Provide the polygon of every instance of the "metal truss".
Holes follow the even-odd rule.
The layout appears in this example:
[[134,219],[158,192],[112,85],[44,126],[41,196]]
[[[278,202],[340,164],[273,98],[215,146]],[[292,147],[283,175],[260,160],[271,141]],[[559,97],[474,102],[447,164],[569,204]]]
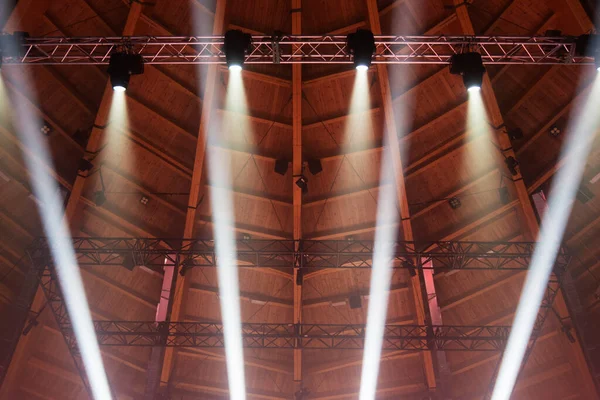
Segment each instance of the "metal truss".
[[[376,51],[372,62],[386,64],[448,64],[452,55],[466,51],[479,51],[485,64],[592,64],[594,59],[577,56],[575,50],[576,37],[516,36],[375,36]],[[83,65],[107,65],[112,52],[125,49],[130,52],[141,55],[147,64],[224,64],[223,36],[134,36],[130,37],[38,37],[24,39],[21,57],[4,57],[5,64],[16,63],[50,65],[60,64]],[[252,39],[252,45],[245,62],[249,64],[290,64],[294,63],[319,64],[346,64],[353,62],[346,45],[346,36],[336,35],[295,36],[285,35],[276,37],[254,35]]]
[[[217,348],[225,347],[222,323],[182,322],[157,323],[153,321],[94,321],[100,345],[113,346],[151,346]],[[416,350],[473,351],[497,351],[503,349],[511,327],[505,326],[455,326],[387,325],[384,330],[383,350]],[[242,325],[242,338],[244,347],[250,348],[303,349],[364,349],[366,326],[350,324],[343,325],[323,324],[281,324],[254,323]],[[69,343],[75,343],[74,334],[69,324],[61,327]]]
[[[161,268],[166,265],[180,265],[185,268],[200,267],[216,267],[217,261],[214,240],[190,239],[103,238],[83,237],[74,237],[72,243],[79,266],[104,266],[143,265],[149,268]],[[531,242],[427,242],[421,243],[396,241],[388,243],[392,250],[392,256],[389,261],[394,269],[426,269],[425,265],[433,260],[433,270],[524,270],[528,268],[535,245]],[[236,255],[239,267],[250,268],[300,268],[309,270],[325,268],[350,268],[367,269],[372,267],[374,241],[324,241],[304,240],[297,242],[293,240],[238,240],[236,244]],[[37,238],[27,250],[31,257],[51,262],[50,246],[46,238]],[[557,256],[555,268],[564,270],[572,258],[563,250]]]
[[[99,265],[120,267],[126,262],[149,267],[162,267],[166,264],[185,267],[215,267],[217,262],[213,240],[114,238],[73,238],[74,252],[81,267]],[[523,270],[527,269],[535,244],[515,242],[434,242],[417,245],[412,242],[389,242],[394,252],[391,261],[395,268],[422,268],[431,259],[435,270],[463,269],[482,270]],[[303,241],[299,243],[292,240],[248,240],[237,242],[237,255],[240,267],[309,268],[370,268],[373,251],[373,241]],[[223,325],[213,322],[93,321],[100,345],[113,346],[224,347]],[[384,333],[382,350],[441,351],[503,351],[512,328],[504,326],[386,325]],[[364,349],[366,325],[300,324],[276,324],[250,323],[242,325],[243,346],[250,348],[307,349]],[[37,238],[27,251],[49,304],[86,388],[89,386],[71,323],[55,272],[48,242],[45,238]],[[559,289],[558,279],[570,264],[571,257],[565,250],[561,250],[556,261],[555,272],[547,287],[527,349],[526,360],[530,355]],[[418,248],[431,249],[424,252]]]

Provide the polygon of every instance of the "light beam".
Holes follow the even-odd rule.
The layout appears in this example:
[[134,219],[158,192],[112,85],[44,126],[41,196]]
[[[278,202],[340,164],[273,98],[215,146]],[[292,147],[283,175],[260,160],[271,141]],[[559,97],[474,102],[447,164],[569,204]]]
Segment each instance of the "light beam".
[[[58,186],[52,176],[48,175],[47,168],[52,168],[52,159],[46,141],[40,130],[40,122],[31,106],[16,95],[13,100],[14,119],[15,127],[23,143],[30,151],[24,153],[24,159],[28,169],[34,194],[38,200],[39,209],[45,233],[49,241],[56,271],[61,284],[61,288],[83,361],[93,397],[97,400],[112,400],[111,392],[101,356],[83,283],[73,250],[69,229],[63,217],[64,212]],[[20,71],[24,74],[23,84],[27,93],[34,93],[30,88],[26,69],[21,67]]]
[[492,400],[509,400],[517,378],[535,322],[563,237],[566,227],[594,138],[600,126],[599,110],[600,106],[600,80],[597,76],[586,101],[577,110],[570,122],[570,126],[560,159],[566,159],[564,166],[557,172],[549,198],[548,207],[542,222],[538,240],[521,294],[515,317],[494,388]]

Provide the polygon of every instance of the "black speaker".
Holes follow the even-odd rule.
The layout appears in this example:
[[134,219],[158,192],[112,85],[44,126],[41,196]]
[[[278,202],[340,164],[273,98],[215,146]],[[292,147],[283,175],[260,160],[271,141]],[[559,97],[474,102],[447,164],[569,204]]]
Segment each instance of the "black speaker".
[[278,159],[277,161],[276,159],[274,171],[279,174],[284,176],[287,172],[289,164],[287,160],[283,159]]
[[351,309],[358,309],[362,308],[362,299],[360,295],[358,294],[354,294],[356,295],[350,295],[349,298],[349,304]]
[[320,173],[323,170],[321,162],[319,159],[308,159],[307,164],[308,164],[308,168],[312,175],[316,175]]

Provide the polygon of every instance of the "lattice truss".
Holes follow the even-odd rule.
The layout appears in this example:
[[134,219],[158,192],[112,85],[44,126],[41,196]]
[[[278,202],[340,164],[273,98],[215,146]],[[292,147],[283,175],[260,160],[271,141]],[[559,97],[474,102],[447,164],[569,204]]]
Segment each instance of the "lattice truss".
[[[466,51],[477,51],[481,53],[485,64],[593,64],[593,58],[578,56],[576,52],[576,38],[563,36],[552,37],[542,36],[375,36],[376,50],[372,62],[387,64],[448,64],[452,55]],[[142,56],[147,64],[224,64],[223,36],[134,36],[130,37],[45,37],[27,38],[23,42],[20,56],[4,57],[4,64],[18,63],[52,65],[56,64],[97,65],[108,64],[111,52],[125,50]],[[253,36],[251,49],[245,60],[246,64],[282,64],[301,63],[342,64],[353,63],[346,45],[346,36]]]
[[[215,267],[217,262],[213,240],[150,239],[128,238],[73,238],[73,246],[78,263],[83,268],[95,265],[120,268],[126,262],[153,268],[161,268],[168,264],[176,268]],[[526,270],[536,244],[525,242],[434,242],[418,245],[412,242],[391,242],[387,245],[394,249],[390,262],[394,268],[422,269],[427,261],[433,260],[434,269],[440,271],[453,269],[496,270]],[[245,240],[237,242],[239,268],[263,267],[292,269],[339,268],[370,268],[374,245],[372,241],[302,241],[298,243],[292,240]],[[93,321],[99,344],[107,346],[150,346],[224,348],[223,324],[208,322],[103,321]],[[441,351],[503,351],[512,328],[508,326],[477,326],[387,325],[384,330],[383,350]],[[289,324],[249,323],[242,326],[243,347],[253,348],[302,349],[363,349],[366,336],[366,326],[349,324]],[[89,387],[76,339],[55,271],[48,241],[40,237],[27,249],[30,261],[39,281],[84,384]],[[558,277],[568,268],[572,258],[562,249],[557,257],[553,276],[548,284],[527,349],[526,358],[530,355],[559,289]]]

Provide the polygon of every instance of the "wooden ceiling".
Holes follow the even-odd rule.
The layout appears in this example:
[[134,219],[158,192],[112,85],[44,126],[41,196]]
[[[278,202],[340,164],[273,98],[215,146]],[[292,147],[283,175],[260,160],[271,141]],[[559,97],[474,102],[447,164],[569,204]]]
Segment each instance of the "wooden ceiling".
[[[450,240],[511,241],[528,239],[514,184],[501,176],[508,173],[498,153],[469,164],[465,159],[482,145],[466,131],[467,95],[461,81],[443,66],[390,66],[389,71],[392,106],[400,132],[408,203],[415,241]],[[133,77],[126,98],[130,127],[119,131],[127,147],[121,158],[99,153],[93,163],[101,165],[108,201],[96,207],[92,194],[101,187],[97,173],[87,179],[71,225],[75,236],[182,237],[194,165],[207,67],[148,65],[143,76]],[[393,173],[379,174],[385,131],[384,107],[376,68],[369,70],[370,107],[359,119],[372,122],[372,130],[347,136],[349,105],[355,77],[354,71],[338,66],[302,66],[301,102],[303,159],[320,158],[324,171],[318,175],[308,174],[309,192],[303,197],[301,226],[304,239],[373,239],[379,188],[394,184]],[[218,67],[213,116],[222,121],[218,141],[205,147],[212,156],[226,155],[231,158],[235,232],[258,238],[292,238],[294,233],[292,168],[284,177],[273,172],[276,158],[292,161],[293,113],[291,66],[246,67],[242,78],[248,101],[248,115],[226,109],[227,69]],[[590,72],[571,66],[508,66],[487,68],[506,127],[523,129],[524,138],[512,142],[528,193],[549,189],[552,177],[561,164],[560,152],[572,107],[591,84]],[[47,139],[54,159],[48,169],[67,194],[71,190],[108,81],[105,68],[60,66],[1,69],[9,96],[33,103],[38,116],[53,128]],[[2,391],[2,399],[85,399],[83,386],[52,316],[46,309],[39,325],[23,338]],[[42,229],[23,156],[28,151],[10,125],[0,125],[0,274],[17,265],[27,245]],[[464,271],[435,277],[444,323],[466,325],[511,324],[525,274]],[[129,0],[20,0],[8,27],[28,31],[33,36],[86,36],[121,35],[128,18]],[[537,34],[554,28],[575,36],[593,27],[577,0],[473,0],[467,9],[476,34]],[[561,330],[557,317],[551,315],[514,393],[516,399],[588,399],[591,392],[582,372],[586,366]],[[93,267],[82,272],[94,319],[153,320],[161,288],[161,275],[141,267],[132,271]],[[304,323],[366,323],[370,273],[345,271],[307,276],[302,288]],[[600,313],[595,274],[600,276],[600,184],[588,182],[600,168],[600,147],[597,139],[585,172],[586,185],[596,196],[586,203],[575,202],[565,239],[582,260],[574,272],[580,293],[592,313]],[[314,399],[357,399],[362,352],[337,350],[303,351],[303,381]],[[169,388],[174,399],[217,399],[229,397],[223,351],[189,349],[176,352]],[[381,0],[377,2],[383,33],[459,34],[464,31],[450,0]],[[294,310],[294,283],[290,276],[241,269],[240,278],[242,322],[291,322]],[[144,5],[134,35],[194,34],[194,17],[202,34],[211,34],[216,5],[208,0],[155,0]],[[292,351],[246,349],[244,356],[248,398],[289,399],[294,390]],[[301,10],[302,34],[347,33],[369,25],[366,0],[303,0]],[[227,0],[225,25],[255,33],[292,32],[292,0]],[[377,394],[380,399],[422,399],[427,388],[422,354],[397,352],[383,358]],[[150,350],[136,348],[102,348],[106,369],[119,399],[138,399],[143,395]],[[453,399],[479,399],[486,388],[499,355],[494,353],[456,352],[446,354],[451,372],[450,391]],[[213,270],[191,275],[190,290],[182,313],[187,320],[220,320],[217,280]],[[387,318],[391,323],[417,323],[408,273],[394,274]],[[196,237],[212,237],[210,190],[227,190],[202,178],[194,227]],[[0,285],[3,304],[14,299],[22,276],[14,271]],[[348,304],[333,306],[357,292],[365,295],[362,309],[350,309]],[[509,189],[509,203],[500,202],[497,190],[502,180]],[[443,198],[461,197],[462,207],[454,211]],[[24,90],[24,71],[33,79],[34,93]],[[564,132],[555,138],[547,133],[554,124]],[[142,196],[150,198],[147,206],[139,203]]]

